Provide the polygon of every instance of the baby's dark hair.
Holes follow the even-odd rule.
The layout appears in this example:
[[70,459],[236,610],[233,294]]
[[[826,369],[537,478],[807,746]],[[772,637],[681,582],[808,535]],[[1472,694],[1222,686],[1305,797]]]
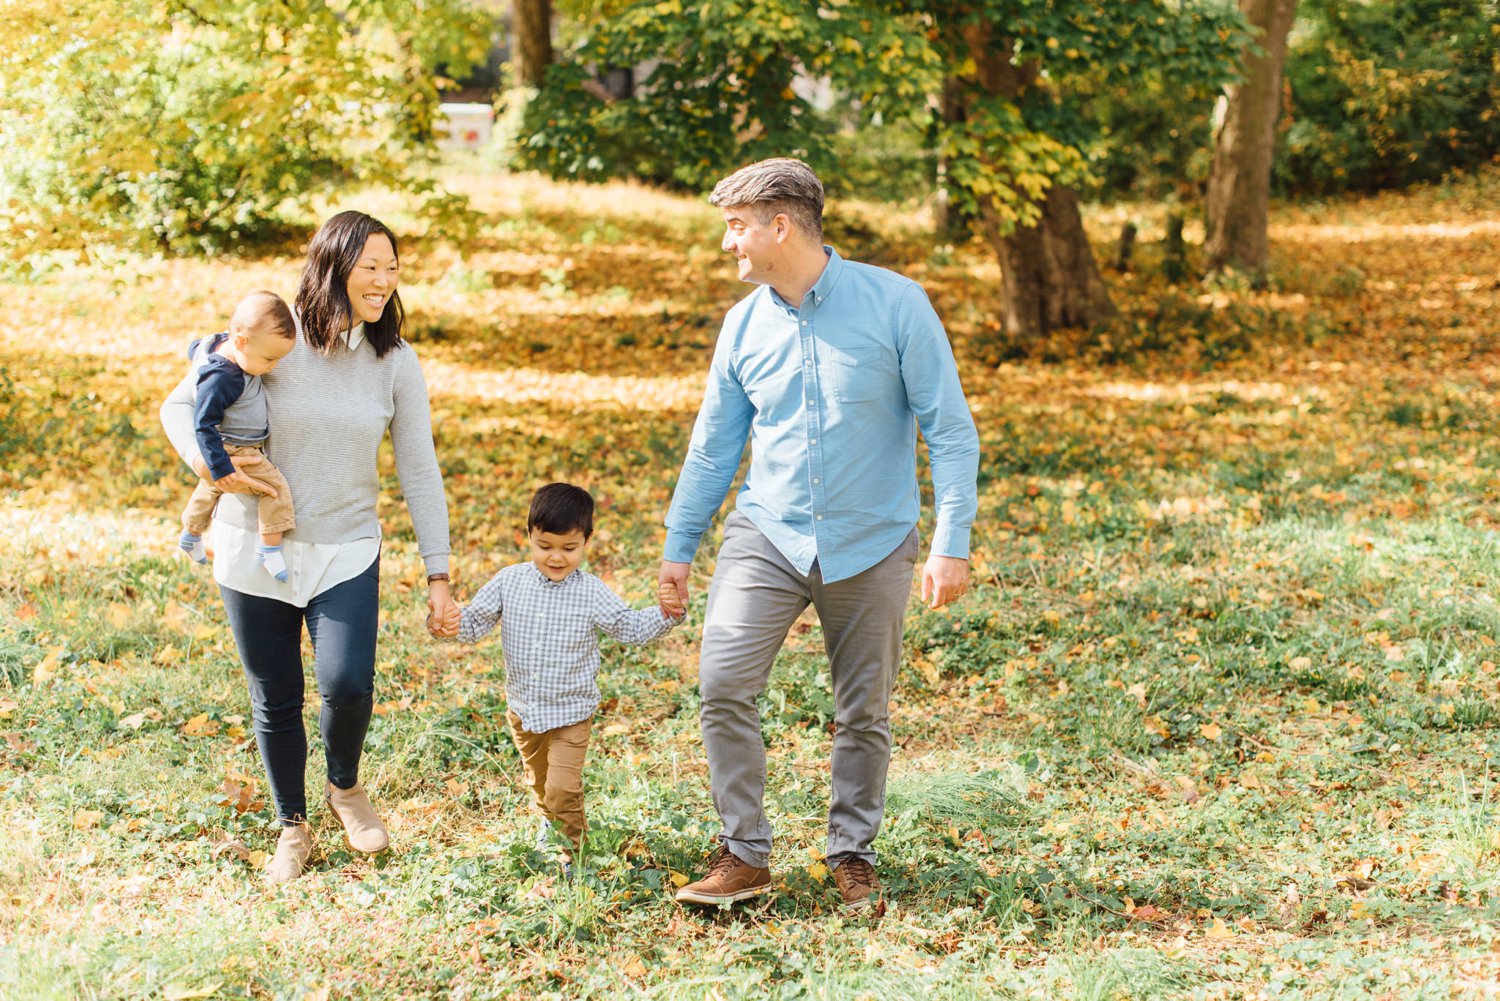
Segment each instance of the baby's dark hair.
[[594,500],[587,490],[569,483],[553,482],[539,489],[532,498],[527,521],[527,532],[540,531],[558,535],[564,535],[576,530],[581,532],[586,540],[592,535],[593,525]]

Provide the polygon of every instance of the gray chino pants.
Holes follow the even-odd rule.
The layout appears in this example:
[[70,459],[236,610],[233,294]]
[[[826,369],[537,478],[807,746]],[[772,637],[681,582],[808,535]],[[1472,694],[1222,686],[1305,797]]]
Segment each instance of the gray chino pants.
[[768,867],[773,835],[763,807],[766,761],[757,700],[766,688],[773,660],[793,623],[810,603],[817,609],[825,637],[835,701],[835,726],[831,758],[832,784],[826,852],[834,864],[854,855],[875,862],[870,846],[883,819],[887,767],[890,759],[889,700],[900,658],[904,618],[918,552],[916,529],[892,554],[857,576],[826,585],[816,564],[809,575],[801,575],[744,514],[730,513],[709,594],[700,659],[701,731],[709,766],[712,799],[723,824],[722,841],[736,857],[753,866]]

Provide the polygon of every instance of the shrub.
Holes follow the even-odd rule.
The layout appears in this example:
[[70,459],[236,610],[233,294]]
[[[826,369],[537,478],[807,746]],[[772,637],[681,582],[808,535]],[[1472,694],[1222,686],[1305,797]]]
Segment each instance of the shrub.
[[307,205],[322,181],[339,177],[413,186],[415,169],[428,155],[437,100],[437,64],[462,67],[482,55],[488,35],[463,0],[436,0],[411,19],[401,5],[361,0],[326,5],[214,0],[166,8],[145,0],[121,3],[35,4],[18,9],[0,40],[0,84],[7,98],[0,110],[0,143],[8,152],[0,168],[0,239],[16,258],[104,243],[142,249],[205,250],[276,233],[288,209]]
[[1453,169],[1483,163],[1500,150],[1500,63],[1495,62],[1495,4],[1486,0],[1384,0],[1378,3],[1347,4],[1337,0],[1311,0],[1302,5],[1302,20],[1288,55],[1285,71],[1290,98],[1274,177],[1282,191],[1296,193],[1324,193],[1397,187],[1442,176]]

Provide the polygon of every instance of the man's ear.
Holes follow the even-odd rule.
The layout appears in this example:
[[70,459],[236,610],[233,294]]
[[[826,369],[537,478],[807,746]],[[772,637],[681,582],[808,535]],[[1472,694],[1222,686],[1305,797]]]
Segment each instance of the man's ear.
[[773,222],[775,237],[777,243],[783,243],[790,238],[793,230],[792,224],[789,216],[785,213],[778,213],[774,218]]

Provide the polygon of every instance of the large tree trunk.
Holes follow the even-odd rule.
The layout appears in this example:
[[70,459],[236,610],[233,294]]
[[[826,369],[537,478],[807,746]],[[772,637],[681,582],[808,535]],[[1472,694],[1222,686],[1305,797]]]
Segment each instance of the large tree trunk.
[[[1053,185],[1039,204],[1040,215],[1035,225],[1007,230],[993,204],[980,197],[980,226],[998,255],[1002,276],[1002,322],[1006,333],[1015,338],[1034,338],[1056,328],[1093,326],[1117,314],[1097,265],[1083,227],[1076,194],[1069,188]],[[1040,85],[1036,61],[1017,65],[1013,60],[1014,46],[1011,40],[992,38],[988,24],[970,24],[960,29],[976,68],[975,76],[962,82],[989,95],[1019,99],[1026,89]],[[962,115],[962,94],[957,97]]]
[[1268,224],[1270,183],[1276,123],[1280,113],[1281,83],[1289,30],[1294,19],[1297,0],[1240,0],[1240,9],[1252,26],[1259,29],[1258,50],[1248,47],[1245,54],[1245,81],[1229,90],[1227,113],[1216,143],[1205,207],[1207,230],[1205,248],[1210,270],[1231,266],[1263,278],[1269,266]]
[[1116,312],[1085,235],[1075,193],[1071,189],[1054,186],[1041,206],[1042,216],[1036,225],[1003,234],[996,211],[986,205],[981,216],[984,233],[998,254],[1001,270],[1003,327],[1012,337],[1032,337],[1057,328],[1091,326],[1112,317]]
[[546,71],[554,59],[551,37],[552,23],[552,0],[514,0],[513,5],[515,46],[515,62],[518,85],[540,88]]

